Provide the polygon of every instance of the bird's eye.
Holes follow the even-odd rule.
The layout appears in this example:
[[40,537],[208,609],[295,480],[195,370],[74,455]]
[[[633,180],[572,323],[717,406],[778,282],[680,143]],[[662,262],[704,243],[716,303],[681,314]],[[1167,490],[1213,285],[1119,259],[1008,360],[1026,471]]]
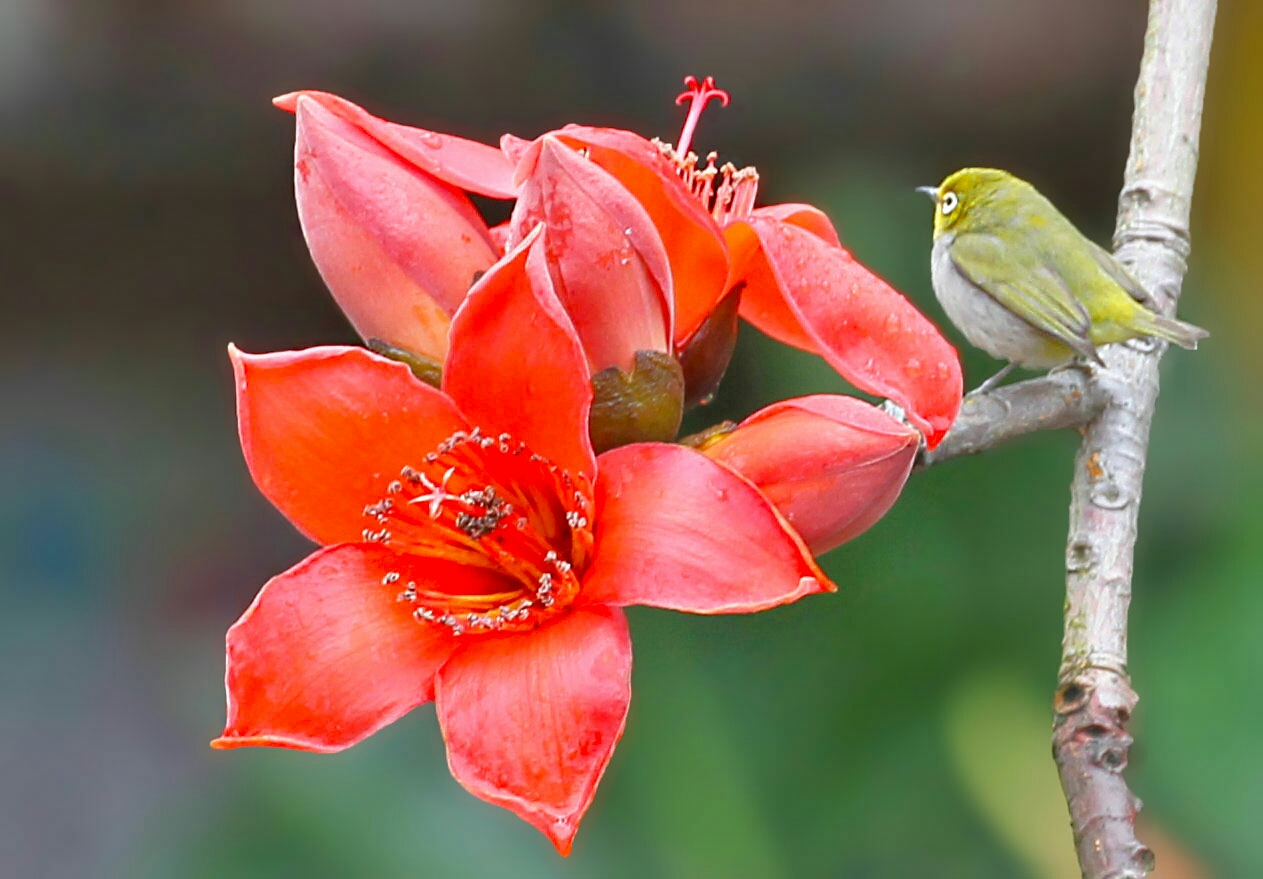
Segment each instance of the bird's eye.
[[955,192],[948,191],[942,198],[940,204],[940,209],[943,215],[948,215],[952,213],[958,205],[958,198]]

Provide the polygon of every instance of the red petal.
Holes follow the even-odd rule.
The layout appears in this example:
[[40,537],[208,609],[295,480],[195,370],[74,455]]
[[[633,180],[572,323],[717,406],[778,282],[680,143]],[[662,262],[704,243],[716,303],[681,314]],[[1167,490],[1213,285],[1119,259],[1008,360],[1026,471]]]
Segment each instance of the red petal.
[[743,285],[739,314],[763,332],[780,342],[816,355],[823,355],[814,338],[810,336],[791,307],[780,294],[778,282],[761,248],[758,236],[752,227],[744,222],[735,222],[725,227],[724,233],[731,257],[730,283]]
[[[271,579],[227,634],[227,675],[228,719],[223,735],[211,744],[217,748],[268,745],[331,753],[355,744],[433,697],[435,674],[460,643],[444,628],[419,623],[410,617],[410,605],[396,601],[397,587],[382,584],[382,577],[391,570],[414,579],[425,574],[417,558],[399,555],[383,547],[345,544],[320,550],[289,570]],[[435,561],[442,573],[451,573],[457,566]]]
[[637,199],[650,215],[666,247],[674,289],[675,321],[674,338],[677,344],[689,339],[727,291],[728,255],[722,232],[713,218],[685,186],[671,165],[653,143],[629,131],[571,125],[556,133],[559,139],[573,146],[586,148],[592,161],[610,173]]
[[498,253],[507,253],[509,248],[508,244],[511,234],[510,224],[508,220],[502,223],[489,228],[488,233],[494,247]]
[[546,225],[545,243],[556,292],[576,328],[594,373],[612,364],[630,373],[636,351],[670,351],[672,288],[670,266],[660,237],[649,214],[613,176],[552,136],[546,135],[519,168],[519,176],[530,166],[512,217],[512,243],[518,243],[540,222]]
[[375,523],[363,516],[363,506],[383,499],[388,485],[405,465],[413,465],[450,435],[469,426],[445,394],[416,380],[406,365],[381,358],[360,348],[330,347],[257,355],[245,354],[229,346],[236,379],[239,429],[243,452],[254,481],[264,495],[306,535],[323,544],[360,541],[362,529]]
[[779,320],[764,326],[763,317],[790,314],[818,352],[846,379],[862,390],[895,400],[924,434],[931,449],[947,432],[961,404],[962,376],[957,354],[925,317],[900,294],[853,259],[852,255],[798,226],[766,217],[751,216],[742,221],[758,236],[761,255],[752,258],[753,264],[765,259],[770,271],[766,277],[753,273],[742,296],[742,315],[773,336],[784,326]]
[[495,198],[511,199],[517,195],[511,180],[513,165],[500,149],[471,140],[390,122],[372,115],[353,103],[333,94],[310,89],[283,95],[272,100],[277,107],[294,113],[300,104],[300,98],[308,98],[355,126],[411,164],[444,181],[464,190]]
[[812,205],[797,203],[786,203],[757,208],[752,212],[754,216],[767,217],[789,223],[806,229],[832,245],[840,247],[841,243],[831,221],[826,214]]
[[446,353],[448,320],[473,282],[497,257],[483,220],[463,193],[403,161],[360,130],[304,94],[297,99],[295,188],[299,216],[313,259],[334,296],[362,338],[377,338],[438,360]]
[[697,613],[752,612],[795,601],[805,595],[834,589],[803,543],[763,495],[744,478],[691,449],[675,445],[647,443],[621,447],[602,454],[598,460],[599,476],[596,486],[596,542],[593,560],[583,580],[582,600],[617,605],[643,604]]
[[472,424],[480,426],[489,436],[507,432],[567,470],[594,478],[596,466],[589,438],[588,418],[593,392],[584,353],[567,316],[554,294],[545,260],[542,227],[537,227],[519,246],[496,265],[477,284],[454,319],[451,334],[452,348],[444,369],[443,387]]
[[910,472],[920,442],[917,432],[871,405],[849,396],[819,395],[780,402],[755,413],[731,433],[704,448],[704,454],[748,478],[774,504],[817,556],[859,535],[883,516],[896,500]]
[[516,167],[534,142],[511,134],[507,133],[500,138],[500,148],[510,162]]
[[473,641],[441,669],[437,682],[437,713],[448,750],[448,763],[454,777],[475,796],[510,810],[545,833],[563,855],[568,854],[578,826],[624,728],[630,698],[631,644],[623,612],[613,608],[596,607],[575,611],[526,635]]

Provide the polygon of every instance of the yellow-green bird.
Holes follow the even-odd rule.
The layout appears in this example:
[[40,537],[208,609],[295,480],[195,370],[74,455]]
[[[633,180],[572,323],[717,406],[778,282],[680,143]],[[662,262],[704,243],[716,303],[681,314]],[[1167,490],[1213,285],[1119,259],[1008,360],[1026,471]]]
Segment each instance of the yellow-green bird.
[[1199,327],[1155,313],[1138,301],[1146,297],[1142,287],[1111,254],[1085,237],[1033,186],[1002,170],[967,167],[948,176],[938,187],[919,187],[935,201],[931,272],[935,294],[947,315],[973,345],[1010,364],[978,390],[991,388],[1016,365],[1031,368],[1054,367],[1079,356],[1099,362],[1098,346],[1141,336],[1156,337],[1192,350],[1208,333]]

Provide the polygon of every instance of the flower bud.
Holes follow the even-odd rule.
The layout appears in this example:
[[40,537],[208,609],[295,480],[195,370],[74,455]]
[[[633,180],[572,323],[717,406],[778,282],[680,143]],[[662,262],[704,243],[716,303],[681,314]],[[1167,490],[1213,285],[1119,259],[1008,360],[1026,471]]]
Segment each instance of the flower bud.
[[301,93],[296,98],[295,188],[300,221],[312,258],[333,296],[359,334],[440,362],[446,353],[448,324],[470,286],[498,258],[485,224],[465,194],[385,146],[369,129],[352,123],[315,98]]
[[705,441],[700,451],[751,480],[795,528],[815,555],[822,553],[858,536],[884,515],[897,498],[907,478],[919,446],[919,433],[862,400],[834,395],[817,395],[779,402],[752,415],[733,430]]

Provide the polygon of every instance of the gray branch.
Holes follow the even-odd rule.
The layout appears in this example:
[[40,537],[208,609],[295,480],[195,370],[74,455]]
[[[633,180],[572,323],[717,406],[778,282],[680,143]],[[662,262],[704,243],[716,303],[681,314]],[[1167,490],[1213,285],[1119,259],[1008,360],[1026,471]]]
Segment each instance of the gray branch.
[[916,466],[924,468],[958,456],[978,454],[1017,437],[1038,431],[1083,426],[1102,411],[1108,399],[1108,377],[1089,367],[1069,367],[1038,378],[967,396],[949,433],[934,450],[921,452]]
[[[1088,425],[1075,463],[1066,558],[1067,592],[1062,659],[1055,705],[1054,754],[1069,807],[1081,869],[1091,879],[1141,879],[1153,865],[1153,853],[1136,839],[1134,823],[1140,804],[1122,778],[1132,740],[1125,728],[1137,701],[1127,670],[1127,614],[1132,591],[1133,557],[1150,427],[1158,392],[1158,363],[1163,346],[1155,344],[1146,351],[1133,346],[1112,346],[1105,351],[1106,373],[1116,376],[1104,411]],[[1188,223],[1197,161],[1202,105],[1216,6],[1215,0],[1151,0],[1144,52],[1136,88],[1131,148],[1121,191],[1114,252],[1151,293],[1153,306],[1170,315],[1175,311],[1190,249]]]
[[[1062,658],[1055,701],[1053,749],[1069,808],[1080,866],[1086,879],[1141,879],[1153,866],[1153,853],[1135,837],[1135,818],[1141,804],[1122,779],[1132,741],[1126,727],[1137,701],[1127,670],[1127,614],[1131,596],[1138,513],[1151,424],[1158,392],[1158,361],[1166,345],[1135,342],[1103,348],[1104,366],[1089,374],[1075,368],[967,398],[952,430],[935,451],[921,454],[921,468],[959,455],[974,454],[1031,431],[1076,426],[1085,427],[1072,482],[1066,563],[1067,593]],[[1190,249],[1188,223],[1197,161],[1202,105],[1217,0],[1151,0],[1144,52],[1136,88],[1131,147],[1120,198],[1114,252],[1151,294],[1152,306],[1169,315],[1175,311]]]

